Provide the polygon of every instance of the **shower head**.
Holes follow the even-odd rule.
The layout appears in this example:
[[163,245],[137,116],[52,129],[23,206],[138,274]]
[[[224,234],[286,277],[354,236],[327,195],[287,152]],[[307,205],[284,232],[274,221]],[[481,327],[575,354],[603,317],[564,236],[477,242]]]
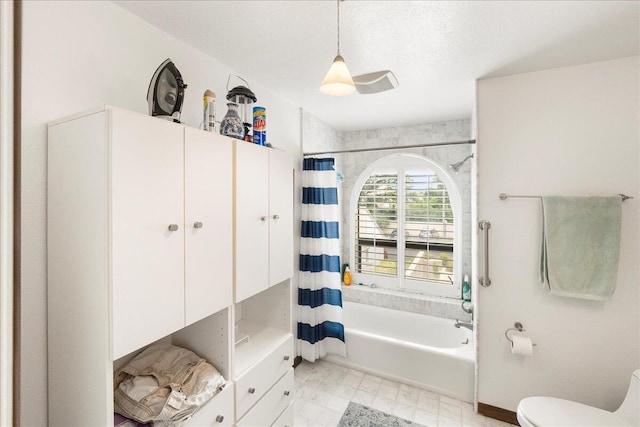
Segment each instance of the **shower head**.
[[474,157],[474,154],[471,154],[467,156],[467,157],[460,161],[449,165],[449,167],[454,173],[458,173],[463,164],[469,159]]

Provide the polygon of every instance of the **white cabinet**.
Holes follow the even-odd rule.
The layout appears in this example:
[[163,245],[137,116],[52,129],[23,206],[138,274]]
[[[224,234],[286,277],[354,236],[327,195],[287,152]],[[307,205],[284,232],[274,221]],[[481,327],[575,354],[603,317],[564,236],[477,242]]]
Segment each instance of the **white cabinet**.
[[[108,425],[113,419],[113,363],[118,359],[199,320],[218,312],[232,304],[232,143],[228,139],[155,118],[114,108],[106,107],[54,122],[49,125],[48,166],[48,323],[49,417],[51,425]],[[230,339],[205,350],[217,359],[225,359],[227,379],[230,375]],[[218,321],[229,335],[231,310],[225,309],[227,321]],[[214,336],[217,330],[201,333],[194,341]],[[74,399],[67,399],[69,390],[74,390]]]
[[248,425],[270,425],[285,414],[293,399],[292,367],[294,348],[291,327],[291,279],[293,267],[293,165],[287,153],[229,139],[172,122],[107,106],[49,123],[48,155],[48,349],[49,425],[54,426],[113,426],[113,372],[147,346],[159,340],[190,349],[214,365],[226,379],[228,385],[187,422],[186,426]]
[[[236,405],[239,414],[243,414],[252,406],[291,368],[293,361],[293,341],[292,336],[285,336],[284,342],[268,353],[260,360],[235,379],[236,383]],[[255,344],[253,341],[249,341],[247,345]],[[255,355],[259,350],[253,352]]]
[[235,277],[234,334],[235,342],[233,359],[235,388],[236,426],[271,426],[293,399],[293,373],[291,368],[294,357],[293,335],[291,329],[291,278],[293,274],[293,165],[290,156],[282,151],[236,141],[235,146]]
[[254,413],[249,419],[257,425],[268,426],[272,424],[280,413],[253,411],[257,407],[271,407],[271,403],[265,404],[264,401],[274,388],[290,370],[294,360],[294,339],[291,330],[291,289],[290,280],[286,280],[234,305],[235,321],[234,373],[236,401],[236,419],[243,419],[243,425],[247,425],[247,413]]
[[233,289],[233,253],[231,249],[233,245],[233,193],[232,180],[233,174],[232,151],[232,142],[225,138],[192,128],[184,128],[185,136],[185,288],[186,325],[188,325],[209,315],[231,304]]
[[[183,128],[168,122],[156,123],[154,119],[114,109],[108,111],[101,129],[108,128],[111,138],[105,137],[103,149],[106,157],[104,166],[92,173],[104,174],[111,190],[105,194],[111,207],[95,214],[103,217],[110,224],[110,232],[105,241],[110,257],[113,330],[113,351],[115,359],[184,327],[184,265]],[[50,151],[58,150],[61,139],[52,136],[49,143]],[[86,129],[86,144],[97,133],[95,129]],[[78,123],[61,124],[52,128],[54,136],[57,128],[72,127]],[[83,160],[69,157],[66,167],[74,167],[70,163]],[[53,226],[73,226],[70,220],[67,224],[53,224]],[[163,313],[160,321],[148,321],[158,318],[158,313]],[[64,206],[56,205],[49,208],[60,209]],[[50,181],[50,186],[57,183]]]
[[205,404],[185,425],[185,427],[221,427],[234,425],[234,398],[233,391],[234,385],[232,382],[227,384],[225,388],[213,399]]
[[236,141],[235,148],[236,224],[236,249],[235,254],[236,288],[235,301],[239,302],[291,277],[293,270],[293,165],[289,156],[281,151]]
[[228,249],[232,244],[231,224],[232,188],[232,146],[228,139],[154,118],[116,109],[109,109],[108,125],[111,138],[106,147],[111,155],[105,173],[111,177],[110,201],[111,243],[110,247],[112,278],[113,358],[118,358],[151,342],[205,317],[231,304],[232,274],[232,254]]
[[294,387],[294,375],[293,368],[289,367],[287,374],[278,381],[251,410],[246,413],[236,424],[239,427],[271,426],[279,416],[291,403],[295,392]]
[[293,243],[294,239],[293,232],[293,166],[291,158],[287,153],[277,150],[269,150],[269,211],[270,215],[269,242],[269,283],[271,287],[293,276]]
[[[47,234],[48,258],[47,263],[48,287],[47,291],[48,311],[48,348],[49,426],[77,425],[113,425],[113,399],[112,384],[107,384],[113,373],[111,353],[110,292],[109,252],[107,242],[110,226],[106,213],[109,207],[107,196],[109,182],[104,172],[107,160],[105,122],[107,113],[103,111],[87,116],[84,120],[49,127],[48,174],[48,221]],[[61,397],[73,389],[74,398]]]
[[294,409],[294,405],[292,402],[282,413],[272,425],[272,427],[294,427],[294,416],[295,418]]
[[240,301],[263,290],[268,287],[269,247],[268,233],[269,227],[269,183],[268,179],[269,167],[269,150],[255,145],[241,142],[235,142],[235,189],[236,193],[235,208],[236,221],[235,230],[235,258],[236,286],[235,302]]

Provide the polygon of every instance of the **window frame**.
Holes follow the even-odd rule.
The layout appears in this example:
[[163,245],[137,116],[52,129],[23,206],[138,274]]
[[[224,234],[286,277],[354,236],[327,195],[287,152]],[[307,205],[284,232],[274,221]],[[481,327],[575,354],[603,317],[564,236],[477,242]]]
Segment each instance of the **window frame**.
[[[377,287],[423,294],[428,295],[449,297],[461,299],[462,220],[461,195],[451,176],[446,170],[432,160],[420,155],[404,153],[396,153],[377,160],[367,167],[358,177],[351,192],[349,218],[351,234],[350,239],[350,259],[351,271],[354,285],[360,282],[369,285],[374,282]],[[452,281],[452,285],[406,279],[404,265],[406,243],[405,234],[405,223],[406,211],[404,207],[405,176],[407,168],[414,168],[417,166],[424,167],[437,175],[442,182],[448,194],[452,212],[454,229],[453,233],[454,241],[452,258],[454,267]],[[356,267],[357,253],[359,244],[357,224],[358,202],[364,185],[372,174],[382,173],[394,169],[398,174],[398,205],[404,209],[397,212],[397,235],[394,240],[397,245],[397,259],[398,267],[396,276],[392,277],[358,272]],[[400,180],[400,173],[404,176]]]

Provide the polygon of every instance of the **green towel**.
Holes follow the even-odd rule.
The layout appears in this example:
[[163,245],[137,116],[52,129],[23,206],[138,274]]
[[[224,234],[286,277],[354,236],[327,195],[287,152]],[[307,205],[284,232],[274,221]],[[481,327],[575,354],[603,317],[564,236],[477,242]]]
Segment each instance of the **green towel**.
[[540,281],[547,284],[552,295],[605,301],[611,299],[616,286],[620,244],[621,222],[621,200],[620,196],[602,197],[574,197],[544,196],[542,200],[543,210],[543,224],[542,249],[540,271]]

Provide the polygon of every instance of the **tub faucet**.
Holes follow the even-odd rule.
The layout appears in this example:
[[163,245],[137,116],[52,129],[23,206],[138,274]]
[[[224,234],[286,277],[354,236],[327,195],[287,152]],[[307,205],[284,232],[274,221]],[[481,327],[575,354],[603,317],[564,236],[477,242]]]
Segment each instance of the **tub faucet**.
[[456,322],[454,326],[457,328],[463,327],[468,329],[472,331],[473,330],[473,326],[472,322],[462,322],[458,320],[456,320]]
[[462,301],[461,305],[462,309],[465,313],[472,314],[474,309],[473,305],[474,304],[469,301]]

